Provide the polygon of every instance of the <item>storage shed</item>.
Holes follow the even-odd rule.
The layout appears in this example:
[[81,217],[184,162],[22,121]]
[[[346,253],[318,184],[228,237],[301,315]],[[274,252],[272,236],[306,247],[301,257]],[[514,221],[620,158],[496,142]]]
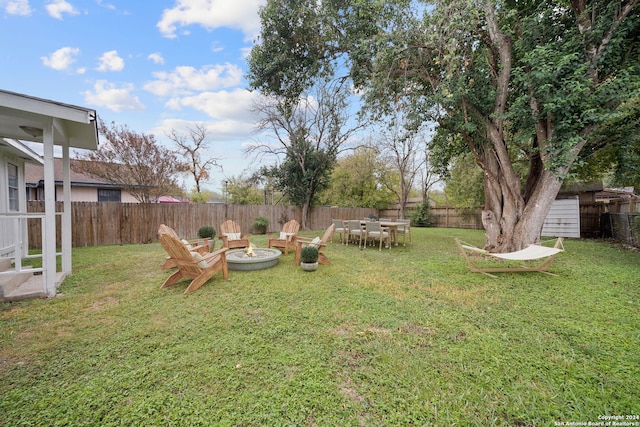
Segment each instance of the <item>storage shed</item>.
[[543,225],[541,236],[567,237],[580,238],[580,209],[578,196],[572,196],[562,199],[556,199],[553,203]]

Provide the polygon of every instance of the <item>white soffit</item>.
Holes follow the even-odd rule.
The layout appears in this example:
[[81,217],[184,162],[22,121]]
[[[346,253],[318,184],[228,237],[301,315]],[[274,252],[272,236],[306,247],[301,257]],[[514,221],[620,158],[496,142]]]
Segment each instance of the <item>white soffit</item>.
[[54,125],[54,144],[62,146],[67,140],[70,147],[77,148],[95,150],[98,146],[97,117],[96,111],[91,109],[33,97],[6,91],[0,89],[0,137],[25,140],[43,143],[42,130],[45,126]]

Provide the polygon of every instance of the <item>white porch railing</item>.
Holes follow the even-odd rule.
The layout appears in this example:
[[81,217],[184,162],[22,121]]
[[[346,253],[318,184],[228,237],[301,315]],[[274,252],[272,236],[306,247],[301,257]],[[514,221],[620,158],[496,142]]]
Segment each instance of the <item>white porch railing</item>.
[[[2,256],[6,258],[13,251],[13,255],[8,257],[14,260],[14,269],[0,272],[0,276],[11,276],[25,272],[34,273],[43,273],[42,290],[46,294],[46,281],[47,273],[44,261],[47,257],[45,242],[46,234],[46,230],[44,226],[45,213],[0,213],[0,220],[3,224],[3,234],[8,234],[4,236],[5,243]],[[42,233],[42,253],[38,254],[29,254],[28,245],[28,228],[27,221],[30,219],[36,219],[40,220],[40,225],[45,232]],[[40,258],[42,267],[33,267],[23,268],[23,259],[32,259],[35,258]],[[12,239],[10,233],[14,233]],[[54,256],[60,255],[57,252]],[[10,244],[6,244],[7,240]],[[7,221],[9,225],[7,228]]]

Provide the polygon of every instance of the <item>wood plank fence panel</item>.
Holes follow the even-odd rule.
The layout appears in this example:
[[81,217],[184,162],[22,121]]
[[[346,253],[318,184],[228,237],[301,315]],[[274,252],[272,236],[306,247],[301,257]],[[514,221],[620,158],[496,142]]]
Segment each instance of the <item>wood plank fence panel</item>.
[[[221,223],[228,219],[238,222],[244,232],[250,232],[255,219],[259,216],[266,216],[269,220],[268,232],[278,232],[286,220],[295,219],[301,223],[301,208],[293,206],[201,204],[154,204],[146,205],[131,203],[124,204],[111,202],[71,202],[72,228],[72,247],[120,244],[157,242],[157,228],[163,223],[175,229],[178,235],[188,238],[197,237],[198,230],[201,226],[210,225],[218,232]],[[331,224],[332,219],[362,219],[371,215],[395,218],[375,209],[361,208],[315,207],[310,212],[308,227],[313,230],[323,230]],[[581,228],[584,237],[600,237],[600,217],[605,212],[636,212],[640,210],[640,202],[632,202],[606,205],[599,203],[580,206]],[[439,207],[430,209],[434,227],[483,229],[480,210],[459,210],[452,208]],[[28,219],[29,249],[41,249],[41,220]],[[44,202],[29,201],[27,212],[44,212]],[[60,228],[61,218],[58,214],[56,218],[57,230],[57,247],[61,244]],[[62,202],[57,202],[56,207],[58,212],[62,211]]]

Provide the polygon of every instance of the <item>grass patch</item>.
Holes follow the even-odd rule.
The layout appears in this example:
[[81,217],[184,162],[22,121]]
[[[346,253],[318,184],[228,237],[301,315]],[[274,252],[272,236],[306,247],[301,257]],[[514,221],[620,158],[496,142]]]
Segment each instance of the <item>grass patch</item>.
[[[169,273],[158,268],[165,256],[159,244],[74,248],[74,272],[58,290],[64,295],[54,299],[0,304],[0,426],[61,425],[252,425],[383,426],[394,425],[553,425],[557,422],[597,422],[599,416],[640,414],[640,332],[639,300],[640,253],[601,241],[565,240],[566,253],[558,254],[551,269],[558,277],[532,273],[500,274],[498,280],[469,272],[453,241],[453,236],[481,246],[483,233],[470,230],[413,228],[413,244],[382,251],[332,244],[325,251],[333,263],[310,274],[293,265],[293,254],[281,258],[276,268],[252,272],[231,272],[228,282],[217,276],[191,295],[183,295],[187,282],[160,291],[159,287]],[[265,236],[253,236],[252,241],[262,248],[267,245]]]

